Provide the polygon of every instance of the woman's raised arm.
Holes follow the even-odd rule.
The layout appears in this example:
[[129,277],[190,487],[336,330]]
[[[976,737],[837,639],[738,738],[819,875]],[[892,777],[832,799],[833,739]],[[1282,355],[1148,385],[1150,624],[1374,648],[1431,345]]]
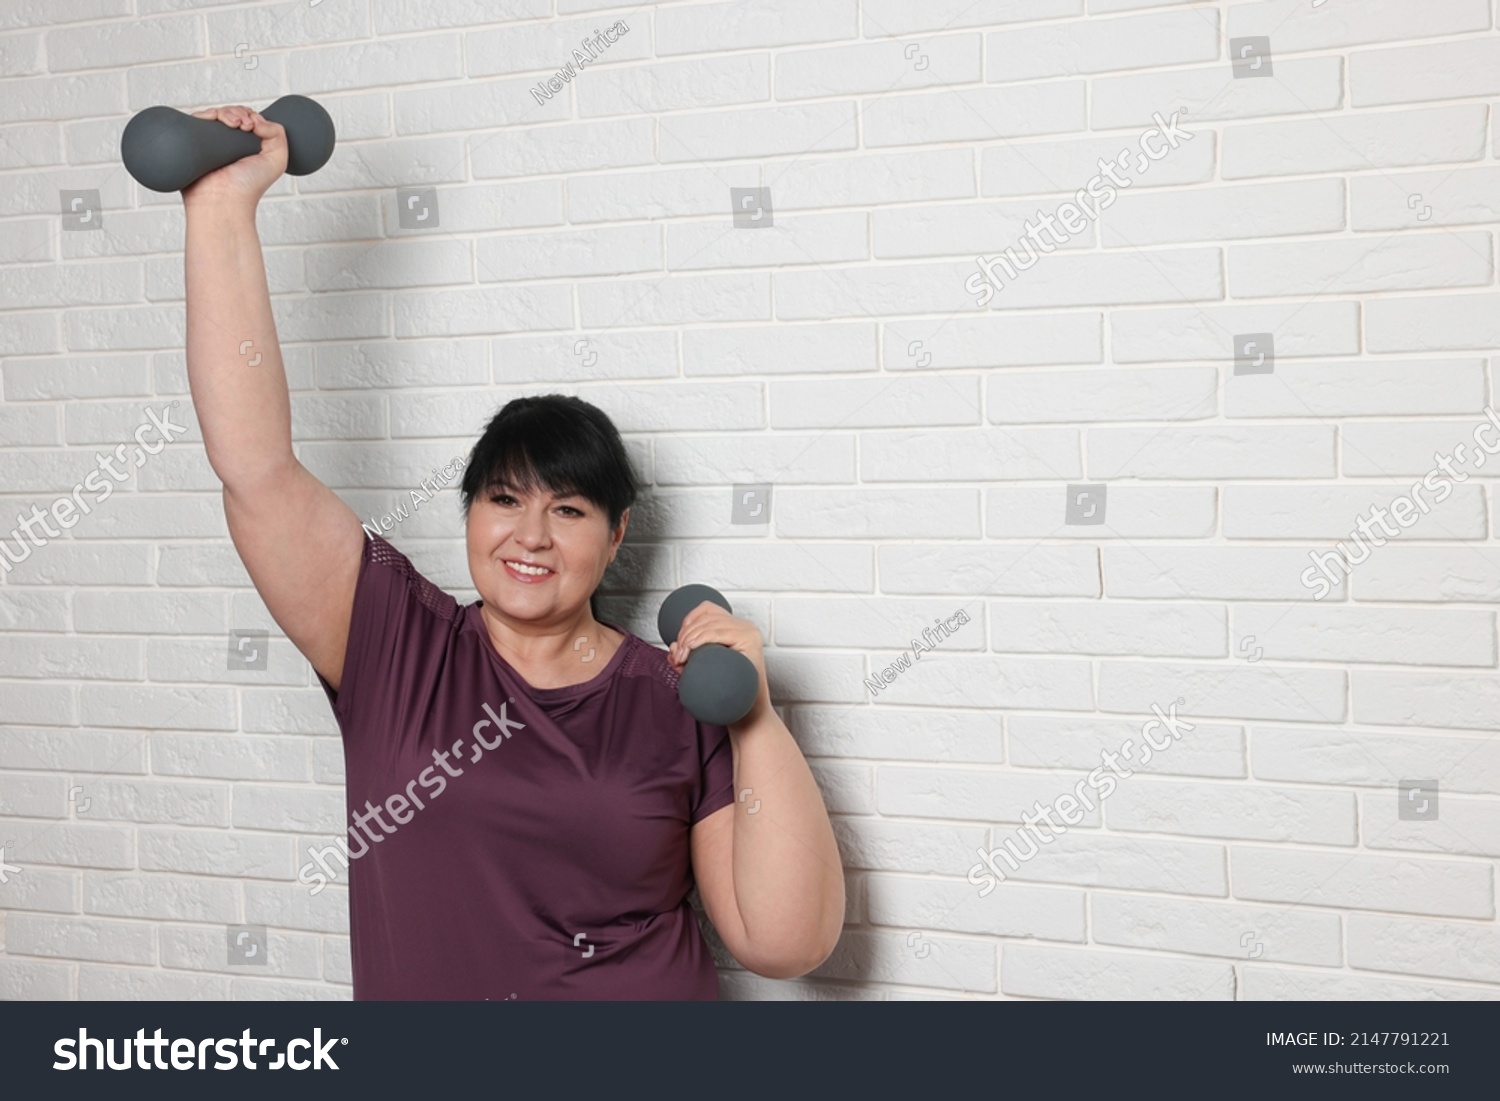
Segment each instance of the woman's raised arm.
[[207,174],[182,192],[185,210],[186,358],[189,384],[208,458],[222,485],[226,519],[235,547],[271,615],[312,665],[335,689],[339,687],[364,536],[357,515],[298,461],[292,449],[289,392],[276,332],[255,216],[259,199],[286,167],[287,149],[283,128],[247,108],[235,106],[194,113],[254,132],[263,141],[262,151]]

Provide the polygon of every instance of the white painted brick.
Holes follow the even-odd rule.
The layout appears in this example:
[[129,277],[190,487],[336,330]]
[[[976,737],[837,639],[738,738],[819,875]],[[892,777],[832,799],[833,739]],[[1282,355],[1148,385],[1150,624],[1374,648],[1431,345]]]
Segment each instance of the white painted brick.
[[351,991],[314,983],[281,981],[264,979],[238,978],[230,982],[230,1001],[245,1001],[258,1000],[272,1002],[301,1001],[352,1001]]
[[886,371],[981,367],[1036,366],[1102,362],[1102,314],[1072,312],[1065,314],[1023,315],[967,319],[949,318],[939,323],[914,319],[885,323],[882,360]]
[[[1411,486],[1370,485],[1364,486],[1270,486],[1228,485],[1223,490],[1223,533],[1230,538],[1267,539],[1280,538],[1341,539],[1358,554],[1350,535],[1360,517],[1369,517],[1373,508],[1387,509],[1394,499],[1411,494]],[[1410,528],[1391,524],[1400,540],[1457,540],[1486,538],[1486,521],[1483,489],[1475,485],[1455,486],[1450,496],[1441,503],[1428,496],[1419,484],[1418,493],[1432,510],[1427,515],[1418,510]],[[1373,520],[1370,529],[1381,539],[1390,539]]]
[[1252,957],[1271,961],[1339,967],[1342,962],[1341,921],[1336,913],[1301,913],[1291,910],[1102,893],[1095,893],[1090,900],[1091,937],[1097,943],[1124,947],[1225,957],[1242,960]]
[[655,13],[657,53],[661,56],[723,50],[727,36],[736,48],[744,48],[830,41],[855,37],[858,17],[856,0],[832,0],[820,5],[794,9],[782,9],[747,0],[734,2],[699,4],[684,8],[671,8]]
[[[1063,794],[1072,794],[1085,774],[1062,773],[1050,774],[1008,772],[989,769],[919,768],[886,765],[879,770],[877,802],[881,815],[931,817],[1017,823],[1039,803],[1045,806]],[[1097,800],[1093,809],[1080,801],[1078,824],[1063,829],[1091,829],[1102,824]],[[971,864],[966,853],[954,854],[955,865],[966,869]]]
[[860,436],[860,473],[862,482],[908,482],[916,480],[965,481],[1048,480],[1079,478],[1082,473],[1078,431],[1070,428],[1015,430],[980,429],[966,430],[937,430],[921,432],[868,432]]
[[1346,675],[1342,670],[1260,666],[1241,662],[1220,665],[1175,663],[1104,661],[1099,664],[1098,694],[1100,710],[1149,715],[1153,703],[1163,706],[1178,698],[1181,716],[1287,719],[1310,721],[1341,721],[1345,716]]
[[1229,291],[1236,298],[1303,296],[1487,285],[1493,281],[1491,236],[1487,233],[1460,233],[1449,231],[1401,238],[1372,238],[1268,245],[1240,245],[1228,249]]
[[1226,657],[1227,612],[1224,607],[1095,602],[1067,603],[1053,601],[1039,603],[989,602],[990,649],[996,652],[1102,654],[1203,657]]
[[1490,36],[1453,42],[1356,51],[1349,55],[1349,77],[1352,107],[1364,107],[1466,97],[1492,96],[1500,92],[1500,43]]
[[1399,791],[1363,795],[1360,800],[1361,837],[1365,847],[1378,850],[1402,850],[1500,858],[1500,806],[1497,801],[1442,797],[1440,784],[1439,818],[1428,821],[1401,819],[1399,813],[1403,796]]
[[719,973],[719,1001],[808,1001],[885,1000],[885,991],[855,986],[841,986],[805,980],[779,980],[767,979],[744,970]]
[[[472,77],[543,71],[549,74],[566,64],[576,47],[587,57],[590,51],[581,48],[584,39],[593,40],[606,26],[597,17],[528,23],[517,26],[471,31],[463,36],[467,75]],[[650,21],[643,19],[626,19],[628,31],[609,44],[607,51],[589,60],[588,69],[651,57],[652,43]],[[499,12],[489,13],[490,4],[481,4],[472,23],[494,23],[504,16]],[[532,11],[524,14],[550,15],[547,3],[531,3]],[[403,29],[428,29],[436,24],[434,20]]]
[[1374,549],[1369,560],[1360,566],[1355,581],[1355,593],[1361,601],[1427,600],[1425,601],[1500,602],[1500,552],[1484,546],[1442,547],[1398,546],[1388,543],[1386,547]]
[[1233,846],[1230,858],[1232,883],[1236,898],[1301,906],[1316,906],[1491,919],[1494,915],[1492,872],[1483,862],[1358,855],[1342,852],[1325,852]]
[[336,735],[339,731],[325,694],[320,687],[310,687],[303,689],[241,689],[242,728],[246,733]]
[[[1483,359],[1454,359],[1450,360],[1398,360],[1315,363],[1276,362],[1273,381],[1257,374],[1227,377],[1224,389],[1225,417],[1343,417],[1397,415],[1434,415],[1479,412],[1484,407],[1486,391]],[[1345,440],[1363,427],[1347,423],[1343,428]],[[1345,445],[1345,468],[1350,451]]]
[[240,829],[275,830],[286,832],[337,834],[344,824],[345,810],[343,794],[337,791],[298,787],[273,787],[257,784],[238,784],[234,786],[233,826]]
[[1221,481],[1257,478],[1332,478],[1335,474],[1335,435],[1333,427],[1278,426],[1274,427],[1218,426],[1186,429],[1156,428],[1109,429],[1093,428],[1087,432],[1088,474],[1091,479],[1212,479]]
[[11,687],[7,686],[7,724],[5,736],[0,739],[0,768],[8,769],[130,773],[141,774],[146,771],[145,738],[137,734],[74,730],[63,732],[23,729],[12,709]]
[[371,10],[377,35],[386,35],[412,31],[423,31],[438,27],[451,27],[504,22],[545,17],[553,10],[548,0],[443,0],[439,4],[428,0],[390,0]]
[[867,100],[859,116],[865,148],[953,142],[995,141],[1011,138],[1086,130],[1084,81],[1069,81],[1027,86],[884,95]]
[[770,279],[764,275],[745,273],[658,277],[650,280],[622,279],[579,285],[579,316],[584,326],[605,328],[702,323],[706,321],[765,321],[771,319]]
[[1356,176],[1350,180],[1351,229],[1357,230],[1387,230],[1446,225],[1467,225],[1500,221],[1500,168],[1453,169],[1454,170]]
[[1195,367],[1144,371],[1119,370],[1024,372],[990,376],[988,387],[988,420],[994,424],[1066,422],[1105,420],[1187,420],[1211,417],[1217,406],[1218,373],[1214,368]]
[[1134,246],[1199,241],[1218,241],[1267,236],[1286,236],[1338,231],[1344,229],[1344,186],[1341,180],[1322,179],[1192,190],[1178,188],[1167,191],[1121,194],[1111,209],[1101,212],[1103,244],[1107,247]]
[[[1139,745],[1141,721],[1074,717],[1062,718],[1028,715],[1010,715],[1007,720],[1009,761],[1017,767],[1090,770],[1104,764],[1103,752],[1119,752],[1126,739]],[[1138,773],[1195,775],[1229,778],[1245,777],[1245,740],[1243,728],[1195,721],[1192,731],[1173,744],[1170,752],[1153,753],[1149,761],[1135,762],[1126,767]]]
[[1500,729],[1500,678],[1491,676],[1424,673],[1356,672],[1353,676],[1354,721],[1405,726],[1411,725],[1490,730]]
[[30,401],[65,398],[72,399],[128,397],[144,397],[150,394],[150,365],[144,355],[96,356],[68,357],[66,361],[56,358],[10,358],[0,367],[6,401]]
[[[851,436],[801,436],[788,434],[775,436],[682,436],[655,440],[656,485],[722,485],[726,483],[847,483],[855,481],[855,439]],[[698,413],[708,404],[704,403],[683,418],[684,426]],[[679,393],[686,388],[678,386],[673,391]],[[612,416],[618,426],[621,419]]]
[[[773,192],[773,204],[778,211],[853,206],[863,209],[895,203],[975,197],[974,152],[966,148],[940,149],[930,148],[914,152],[889,152],[828,158],[805,156],[783,161],[766,161],[762,171]],[[738,183],[733,174],[737,165],[714,169],[719,184]]]
[[324,978],[330,982],[348,985],[352,984],[352,974],[349,937],[323,936],[322,947],[324,970]]
[[[456,34],[434,34],[423,36],[404,36],[397,40],[375,40],[327,47],[295,50],[288,55],[288,82],[310,96],[325,91],[345,91],[389,85],[391,73],[399,72],[405,82],[427,82],[460,79],[463,75],[462,37]],[[474,96],[476,88],[482,89],[484,85],[464,85],[464,96]],[[462,97],[455,97],[454,104],[462,102]]]
[[[1160,161],[1148,162],[1149,170],[1133,169],[1134,161],[1125,157],[1126,168],[1117,167],[1123,152],[1139,156],[1138,140],[1128,135],[1060,140],[1017,141],[984,148],[981,159],[981,194],[987,196],[1058,193],[1072,196],[1100,173],[1099,160],[1117,161],[1116,174],[1127,181],[1127,188],[1152,188],[1208,181],[1213,177],[1217,136],[1213,130],[1193,129],[1183,117],[1178,128],[1192,137],[1181,140],[1178,148]],[[1121,192],[1115,201],[1117,206],[1134,192]],[[1173,193],[1182,198],[1183,190]]]
[[[1058,254],[1041,258],[1034,269],[1022,274],[996,294],[988,309],[1110,304],[1176,303],[1185,300],[1218,300],[1224,296],[1219,248],[1197,248],[1136,253],[1113,252],[1072,255]],[[976,264],[968,272],[980,274]]]
[[[78,796],[78,816],[93,820],[110,820],[149,823],[169,823],[187,826],[227,826],[229,822],[229,791],[227,785],[191,783],[179,781],[114,780],[80,777],[82,790]],[[83,810],[84,800],[88,801],[88,809]]]
[[221,830],[205,830],[174,828],[142,828],[137,831],[140,865],[142,870],[290,880],[295,872],[295,856],[292,838]]
[[[876,259],[888,259],[997,253],[1024,240],[1027,221],[1039,220],[1039,210],[1034,202],[983,202],[898,208],[875,212],[871,218]],[[1086,222],[1083,230],[1053,247],[1061,249],[1090,249],[1095,242],[1092,222]]]
[[710,329],[685,329],[682,335],[684,372],[687,376],[714,375],[853,372],[870,370],[876,365],[876,330],[874,325],[853,323],[761,326],[716,326]]
[[1364,0],[1358,5],[1330,9],[1324,6],[1313,7],[1302,0],[1272,0],[1268,2],[1233,4],[1228,11],[1227,38],[1271,35],[1274,55],[1378,42],[1440,36],[1489,29],[1489,6],[1486,0],[1457,0],[1436,6],[1417,0]]
[[[955,827],[865,818],[837,818],[833,824],[845,866],[849,868],[925,874],[955,874],[956,861],[985,841],[988,831],[982,826]],[[931,886],[938,886],[941,881],[923,880]]]
[[228,964],[228,940],[226,928],[217,926],[186,926],[165,924],[160,927],[161,962],[164,967],[195,971],[244,972],[253,967],[253,974],[314,978],[319,977],[318,939],[312,936],[267,930],[264,963],[232,966]]
[[1107,1000],[1164,1000],[1181,1001],[1234,1000],[1234,969],[1228,964],[1173,959],[1169,957],[1101,952],[1095,949],[1054,948],[1019,944],[1005,944],[1001,968],[1001,990],[1007,994],[1041,998]]
[[1495,667],[1496,661],[1496,626],[1493,612],[1408,608],[1331,607],[1319,606],[1252,605],[1236,606],[1233,613],[1233,635],[1236,639],[1252,636],[1270,661],[1301,660],[1398,664]]
[[1258,779],[1389,788],[1394,791],[1402,779],[1438,779],[1440,791],[1500,795],[1500,745],[1486,737],[1447,736],[1425,732],[1406,734],[1361,730],[1256,727],[1251,731],[1252,769]]
[[770,385],[771,427],[787,429],[806,428],[850,429],[857,428],[914,428],[923,426],[974,425],[980,422],[979,377],[967,376],[871,378],[812,381],[775,380]]
[[993,81],[1035,80],[1067,75],[1100,73],[1123,69],[1164,67],[1217,59],[1219,54],[1218,13],[1208,8],[1184,12],[1171,11],[1118,19],[1051,24],[1032,28],[994,32],[986,36],[986,50]]
[[[994,993],[996,989],[996,945],[991,942],[953,937],[923,936],[920,941],[908,942],[908,934],[846,929],[829,960],[811,973],[812,977],[902,984],[943,989]],[[919,957],[921,947],[927,947],[927,952]]]
[[808,215],[778,218],[774,226],[765,231],[726,232],[722,222],[680,222],[667,226],[666,268],[671,271],[718,268],[816,265],[865,260],[870,254],[864,213],[840,213],[828,215]]
[[1477,103],[1452,106],[1388,112],[1370,112],[1308,120],[1295,120],[1227,126],[1222,134],[1221,177],[1226,179],[1409,167],[1478,160],[1485,156],[1485,108]]
[[[661,126],[657,159],[662,163],[690,161],[702,162],[820,151],[850,150],[857,147],[857,118],[853,103],[837,103],[794,105],[675,115],[668,126]],[[880,144],[866,140],[866,146]]]
[[905,35],[926,31],[940,31],[953,28],[1043,20],[1083,14],[1083,0],[928,0],[918,6],[901,0],[862,0],[862,30],[866,37]]
[[97,685],[85,685],[80,692],[80,713],[82,722],[89,726],[135,727],[157,729],[230,730],[234,728],[235,703],[233,690],[226,687],[217,688],[158,685]]
[[1300,787],[1173,782],[1131,778],[1121,784],[1105,807],[1106,823],[1112,831],[1182,834],[1191,836],[1352,846],[1356,841],[1356,806],[1353,794]]
[[84,913],[127,918],[144,918],[162,921],[193,921],[209,923],[233,923],[238,921],[240,910],[237,890],[232,883],[197,877],[178,877],[121,873],[86,873],[83,878],[83,907]]
[[47,37],[47,69],[54,73],[126,65],[146,65],[150,63],[201,57],[205,46],[201,21],[193,15],[179,16],[50,31]]
[[[800,706],[793,708],[788,723],[805,755],[812,757],[840,757],[948,762],[999,763],[1005,758],[1000,716],[975,712],[887,708],[836,708]],[[870,822],[860,827],[896,829],[898,824]],[[934,870],[900,866],[894,870]]]
[[135,634],[212,634],[227,637],[226,601],[223,594],[207,592],[175,592],[154,590],[149,593],[136,592],[78,593],[73,597],[73,624],[79,632]]
[[38,684],[34,685],[9,683],[6,687],[7,722],[14,724],[59,725],[70,726],[78,723],[77,688],[64,685]]
[[[0,908],[9,911],[23,910],[73,914],[79,913],[79,873],[56,871],[40,868],[23,866],[22,872],[8,872],[6,883],[0,885]],[[7,863],[13,866],[20,854],[10,850],[7,854]],[[7,815],[22,812],[1,802]],[[982,839],[984,831],[976,828],[975,833]]]
[[72,999],[74,965],[68,965],[20,959],[0,959],[0,996],[11,1001],[64,1001]]
[[1500,980],[1500,936],[1493,927],[1468,923],[1408,920],[1377,915],[1354,914],[1349,917],[1349,963],[1354,968],[1495,983]]
[[793,544],[761,543],[749,546],[703,544],[681,547],[681,579],[712,585],[728,595],[738,591],[771,590],[776,592],[815,591],[871,592],[874,586],[873,554],[870,546],[798,542]]
[[1098,553],[1093,547],[1033,544],[1021,547],[988,544],[982,547],[908,544],[878,547],[877,552],[882,591],[892,593],[946,593],[956,595],[1095,597],[1101,595]]
[[870,923],[879,925],[1083,943],[1084,938],[1084,892],[1004,884],[984,899],[966,882],[906,876],[875,875],[868,878]]
[[1153,125],[1153,113],[1180,110],[1196,123],[1209,119],[1228,119],[1331,111],[1342,105],[1342,61],[1337,56],[1299,59],[1276,59],[1273,80],[1236,80],[1228,63],[1217,62],[1211,66],[1095,79],[1093,83],[1091,125],[1094,130]]
[[[40,631],[61,633],[67,629],[69,618],[67,593],[61,592],[37,591],[13,589],[9,591],[0,590],[0,626],[9,631]],[[74,597],[75,601],[92,594],[79,594]]]
[[1211,487],[1155,487],[1124,485],[1113,486],[1107,491],[1105,523],[1097,525],[1066,525],[1067,488],[1061,484],[1046,488],[995,489],[987,492],[986,533],[990,538],[1072,538],[1089,539],[1202,537],[1211,533],[1214,525],[1216,491]]
[[78,994],[79,1000],[100,1001],[157,1001],[228,1000],[230,983],[228,979],[206,975],[137,968],[114,968],[85,965],[79,967]]
[[838,95],[883,94],[917,88],[975,83],[983,79],[983,37],[977,34],[934,36],[923,40],[918,55],[908,58],[904,42],[883,42],[780,53],[775,58],[775,98],[782,101]]
[[1251,965],[1242,969],[1241,1000],[1293,1002],[1306,1001],[1392,1001],[1409,1002],[1451,1000],[1492,1000],[1500,998],[1500,990],[1478,986],[1451,985],[1356,977],[1347,974],[1266,968]]
[[1366,330],[1369,349],[1374,352],[1464,349],[1492,350],[1500,341],[1500,294],[1483,294],[1428,296],[1413,298],[1375,298],[1366,305]]
[[246,922],[282,928],[321,932],[343,933],[349,929],[348,892],[336,886],[322,891],[314,898],[300,885],[271,885],[246,883],[244,887]]
[[23,868],[40,864],[90,868],[128,868],[134,866],[131,829],[116,826],[77,824],[52,821],[31,822],[12,818],[5,825],[6,840],[14,840],[14,847],[8,846],[8,862]]
[[[474,180],[543,175],[652,164],[655,126],[650,118],[557,124],[500,131],[488,138],[470,138],[469,155]],[[433,157],[434,163],[449,164],[452,158]]]
[[[949,621],[961,608],[960,602],[947,598],[919,600],[882,597],[822,598],[783,596],[775,600],[775,643],[779,646],[867,649],[906,649],[929,628],[937,635],[937,620]],[[936,650],[944,654],[981,651],[986,647],[977,604],[970,613],[970,623],[956,624],[956,630],[937,641]]]
[[763,53],[712,57],[708,59],[646,64],[608,71],[580,80],[575,89],[579,118],[635,114],[657,114],[691,108],[719,107],[768,102],[771,97],[771,56]]
[[1352,302],[1322,303],[1300,303],[1294,311],[1283,305],[1238,305],[1181,309],[1116,311],[1111,316],[1111,355],[1115,363],[1163,362],[1189,360],[1234,361],[1236,335],[1263,332],[1273,333],[1278,358],[1359,353],[1359,304]]
[[6,924],[6,951],[11,954],[57,957],[122,963],[151,964],[156,962],[156,927],[146,923],[49,916],[19,912],[9,915]]
[[638,332],[602,332],[562,334],[546,337],[513,337],[492,341],[495,381],[499,384],[584,381],[597,379],[660,378],[678,375],[677,336],[669,331],[642,331]]
[[[1038,855],[1015,870],[1003,867],[1008,880],[1015,880],[1223,897],[1227,895],[1226,854],[1222,845],[1119,837],[1106,834],[1068,832],[1039,847]],[[1014,831],[998,827],[992,831],[991,844],[997,847]]]
[[892,264],[870,267],[827,268],[814,271],[776,272],[774,279],[778,320],[844,319],[856,312],[868,316],[923,313],[955,314],[973,312],[973,300],[962,288],[973,268],[973,261],[944,261],[931,263]]
[[[1079,661],[944,656],[910,667],[879,692],[878,702],[924,706],[955,705],[963,707],[1041,709],[1071,711],[1088,710],[1093,704],[1088,663]],[[878,654],[870,656],[868,674],[872,678],[889,663],[889,656]],[[861,698],[869,697],[870,690],[861,685]]]
[[13,636],[0,639],[0,665],[9,677],[137,681],[143,677],[142,645],[139,641],[122,639],[86,639],[74,637]]
[[[1436,458],[1446,455],[1461,479],[1477,474],[1492,476],[1495,469],[1476,468],[1476,462],[1487,462],[1487,456],[1473,444],[1475,421],[1427,420],[1411,422],[1386,421],[1343,425],[1342,471],[1348,476],[1391,476],[1404,474],[1419,477],[1436,468]],[[1487,443],[1490,437],[1487,431],[1483,437]]]

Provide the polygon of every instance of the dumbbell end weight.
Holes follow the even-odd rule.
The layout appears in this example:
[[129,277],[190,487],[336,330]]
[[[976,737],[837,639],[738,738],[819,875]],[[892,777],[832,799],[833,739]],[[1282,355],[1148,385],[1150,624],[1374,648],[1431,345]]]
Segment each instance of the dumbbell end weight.
[[[153,106],[138,113],[127,124],[121,136],[121,158],[128,172],[143,186],[159,192],[181,191],[204,175],[244,157],[259,153],[262,142],[252,132],[231,128],[214,119],[200,119],[166,106]],[[260,113],[267,119],[285,127],[288,147],[287,174],[304,176],[324,166],[335,146],[335,127],[327,111],[311,99],[295,94],[281,97]]]

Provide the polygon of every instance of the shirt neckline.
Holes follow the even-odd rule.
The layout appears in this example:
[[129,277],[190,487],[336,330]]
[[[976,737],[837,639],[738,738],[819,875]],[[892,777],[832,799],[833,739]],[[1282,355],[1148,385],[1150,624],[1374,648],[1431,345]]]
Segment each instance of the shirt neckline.
[[546,688],[533,686],[499,652],[488,634],[481,612],[482,599],[468,606],[467,621],[478,637],[479,643],[495,662],[521,684],[529,698],[540,703],[568,700],[596,691],[608,684],[625,659],[627,650],[638,643],[638,638],[625,627],[596,617],[596,621],[621,633],[622,642],[608,662],[591,679],[576,684]]

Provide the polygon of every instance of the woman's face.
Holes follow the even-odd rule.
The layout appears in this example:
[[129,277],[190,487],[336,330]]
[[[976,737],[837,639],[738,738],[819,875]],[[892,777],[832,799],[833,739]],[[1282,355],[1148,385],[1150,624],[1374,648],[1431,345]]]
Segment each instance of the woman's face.
[[[468,560],[475,587],[488,608],[518,620],[545,623],[570,619],[586,605],[621,543],[630,513],[626,509],[617,532],[610,532],[607,511],[580,496],[558,496],[545,489],[525,492],[504,483],[472,501],[467,519],[466,536]],[[528,564],[541,569],[540,573],[525,570]]]

